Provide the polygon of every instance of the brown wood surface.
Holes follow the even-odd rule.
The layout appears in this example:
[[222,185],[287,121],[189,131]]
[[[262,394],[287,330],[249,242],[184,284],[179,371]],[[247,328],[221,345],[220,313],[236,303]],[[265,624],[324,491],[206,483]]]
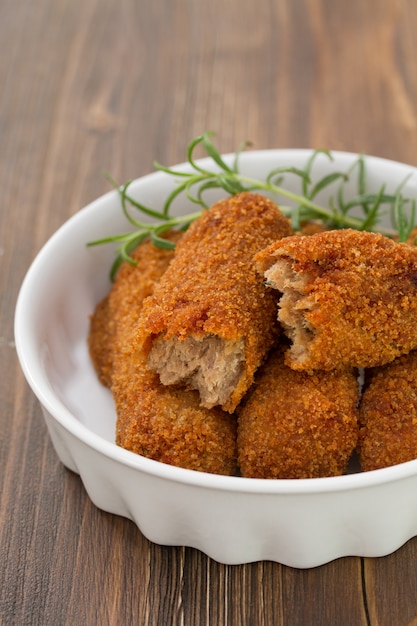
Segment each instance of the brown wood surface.
[[200,625],[355,625],[403,626],[417,624],[417,539],[411,540],[394,554],[380,559],[348,557],[311,570],[298,570],[268,562],[239,566],[222,566],[193,549],[151,545],[131,522],[96,509],[89,500],[79,478],[61,466],[50,443],[41,412],[20,371],[13,344],[13,315],[18,289],[29,264],[43,243],[68,217],[109,188],[102,172],[109,171],[120,182],[149,172],[154,158],[168,165],[184,160],[186,143],[206,129],[216,130],[219,149],[232,152],[243,139],[251,139],[256,147],[323,147],[375,154],[417,165],[417,0],[89,0],[1,0],[0,5],[0,428],[0,623],[4,625]]

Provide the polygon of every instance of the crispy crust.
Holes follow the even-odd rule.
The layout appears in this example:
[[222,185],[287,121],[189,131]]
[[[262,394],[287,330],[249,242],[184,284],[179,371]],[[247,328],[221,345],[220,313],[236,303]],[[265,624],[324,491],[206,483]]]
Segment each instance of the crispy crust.
[[364,471],[372,470],[390,466],[417,458],[417,351],[413,351],[400,357],[388,365],[366,372],[367,384],[361,400],[360,411],[361,428],[359,437],[358,454],[361,467]]
[[271,286],[283,292],[278,317],[293,342],[285,361],[294,369],[330,369],[347,366],[372,367],[387,363],[417,346],[417,248],[391,240],[378,234],[347,229],[318,233],[311,236],[296,236],[274,243],[256,256],[258,270],[263,273]]
[[109,298],[108,293],[98,304],[90,318],[90,328],[88,338],[88,345],[90,356],[98,378],[101,383],[106,387],[110,387],[113,367],[113,348],[114,326],[113,319],[110,313],[109,306]]
[[146,300],[141,317],[138,335],[138,347],[143,346],[149,354],[156,339],[164,341],[176,338],[179,344],[190,337],[198,341],[210,335],[220,337],[230,347],[233,343],[244,342],[244,362],[241,374],[228,400],[222,402],[222,408],[232,413],[252,381],[254,373],[277,337],[278,327],[276,320],[276,295],[264,289],[262,281],[255,271],[253,260],[254,254],[273,241],[291,233],[289,222],[279,211],[275,204],[263,196],[249,193],[243,193],[217,203],[198,220],[193,223],[177,247],[175,258],[151,297]]
[[256,382],[238,412],[238,458],[242,475],[247,477],[275,479],[292,479],[322,477],[340,475],[345,471],[357,441],[358,425],[358,385],[356,373],[352,370],[340,370],[328,372],[318,371],[313,374],[295,371],[284,365],[283,352],[274,349],[265,365],[257,373]]

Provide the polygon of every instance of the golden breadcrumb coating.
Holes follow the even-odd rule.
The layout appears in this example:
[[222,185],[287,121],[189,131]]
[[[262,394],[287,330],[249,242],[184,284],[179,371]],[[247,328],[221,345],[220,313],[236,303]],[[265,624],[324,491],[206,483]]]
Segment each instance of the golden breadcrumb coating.
[[[175,252],[155,247],[148,241],[138,247],[131,256],[138,262],[136,266],[126,263],[122,264],[109,294],[97,308],[93,316],[89,339],[93,362],[98,363],[98,373],[107,380],[114,397],[117,415],[116,432],[116,443],[131,451],[161,462],[189,469],[219,474],[234,474],[236,470],[236,419],[220,409],[209,410],[200,408],[198,393],[162,386],[156,374],[147,370],[145,358],[132,349],[137,322],[144,298],[150,295],[174,256]],[[171,240],[179,240],[180,233],[170,233],[167,237]]]
[[295,369],[305,370],[318,369],[328,370],[344,366],[371,367],[382,365],[417,347],[417,248],[403,243],[398,243],[378,234],[347,229],[319,233],[309,236],[295,236],[276,242],[256,256],[258,270],[264,274],[269,284],[284,294],[280,300],[278,317],[292,341],[292,345],[286,356],[286,363]]
[[362,470],[366,471],[391,466],[417,458],[417,351],[413,351],[408,354],[399,357],[389,364],[366,372],[366,386],[362,396],[360,407],[360,419],[361,427],[359,436],[358,455]]
[[[254,373],[277,337],[278,327],[276,320],[276,295],[264,288],[262,278],[256,273],[253,260],[254,254],[276,239],[292,233],[289,223],[272,201],[259,194],[242,193],[217,203],[192,224],[177,246],[175,258],[150,298],[145,301],[141,317],[138,345],[144,345],[149,355],[149,365],[160,374],[162,382],[169,375],[177,382],[199,389],[203,406],[220,404],[224,410],[233,411],[252,382]],[[181,367],[190,369],[190,361],[196,362],[193,371],[174,377]],[[228,377],[227,397],[221,381]],[[152,350],[159,350],[158,355],[152,359]],[[174,359],[170,370],[169,357]],[[203,397],[207,391],[208,400]]]
[[358,384],[356,372],[352,370],[317,371],[312,374],[294,371],[284,364],[283,352],[278,349],[272,351],[267,361],[257,373],[254,385],[238,410],[238,459],[242,476],[255,478],[286,479],[314,478],[339,475],[346,471],[349,460],[356,445],[358,430]]
[[90,328],[88,338],[88,345],[90,356],[98,378],[103,385],[107,387],[111,387],[111,382],[113,362],[113,348],[114,326],[113,319],[110,313],[109,306],[109,297],[107,294],[98,304],[90,318]]

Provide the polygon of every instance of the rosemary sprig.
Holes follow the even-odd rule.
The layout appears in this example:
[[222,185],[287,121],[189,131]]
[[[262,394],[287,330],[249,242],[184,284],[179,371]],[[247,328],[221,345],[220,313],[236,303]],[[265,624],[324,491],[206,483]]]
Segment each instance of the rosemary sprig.
[[[185,229],[208,208],[204,198],[206,191],[213,189],[221,189],[231,195],[245,191],[260,191],[289,200],[296,205],[288,208],[279,202],[281,211],[290,217],[295,231],[307,220],[320,220],[329,228],[354,228],[360,230],[377,230],[389,236],[397,235],[399,241],[407,240],[415,226],[416,212],[416,200],[403,197],[402,192],[408,176],[393,194],[387,194],[383,184],[376,193],[367,192],[366,165],[364,157],[360,155],[347,172],[334,171],[315,181],[313,177],[314,163],[320,154],[333,161],[333,155],[328,150],[317,150],[312,153],[303,170],[290,165],[273,169],[263,181],[240,174],[239,158],[243,150],[249,146],[248,142],[242,143],[236,151],[232,165],[228,165],[215,147],[211,139],[213,133],[206,132],[193,140],[188,146],[187,155],[190,171],[180,171],[154,162],[155,169],[173,177],[178,183],[168,195],[161,210],[156,210],[144,205],[129,195],[130,180],[120,187],[109,175],[108,180],[119,193],[122,210],[128,222],[134,227],[133,231],[89,242],[89,246],[113,242],[119,244],[116,250],[116,258],[111,270],[112,280],[123,261],[136,263],[130,256],[135,247],[148,238],[158,247],[172,248],[176,245],[162,237],[165,232],[173,228]],[[199,207],[199,211],[176,218],[169,213],[176,198],[182,194]],[[339,183],[335,195],[330,198],[328,207],[322,206],[315,201],[319,193],[335,183]],[[197,162],[194,155],[197,147],[202,147],[215,166],[211,170]],[[345,185],[356,173],[357,196],[345,200]],[[284,186],[286,176],[296,176],[300,182],[300,193],[292,192]],[[384,229],[378,226],[384,207],[390,212],[393,230]],[[139,220],[132,213],[133,209],[155,220],[150,223]]]

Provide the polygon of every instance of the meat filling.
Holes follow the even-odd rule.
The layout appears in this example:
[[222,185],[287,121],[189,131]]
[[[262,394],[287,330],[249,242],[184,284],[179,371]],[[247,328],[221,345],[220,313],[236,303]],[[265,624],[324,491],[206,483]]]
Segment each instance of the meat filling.
[[154,340],[148,358],[148,367],[159,374],[161,382],[165,385],[184,384],[190,388],[198,390],[200,394],[202,406],[208,408],[223,404],[227,401],[237,384],[244,370],[245,356],[244,340],[235,341],[223,340],[218,336],[211,334],[199,339],[189,335],[181,342],[176,336],[166,340],[162,335]]
[[292,359],[301,363],[307,355],[309,347],[315,336],[316,332],[314,328],[306,317],[306,312],[311,311],[315,305],[314,299],[306,293],[306,286],[310,280],[308,274],[299,275],[292,267],[291,259],[280,258],[265,273],[268,284],[282,293],[279,303],[278,319],[284,328],[287,335],[292,341],[291,351]]

